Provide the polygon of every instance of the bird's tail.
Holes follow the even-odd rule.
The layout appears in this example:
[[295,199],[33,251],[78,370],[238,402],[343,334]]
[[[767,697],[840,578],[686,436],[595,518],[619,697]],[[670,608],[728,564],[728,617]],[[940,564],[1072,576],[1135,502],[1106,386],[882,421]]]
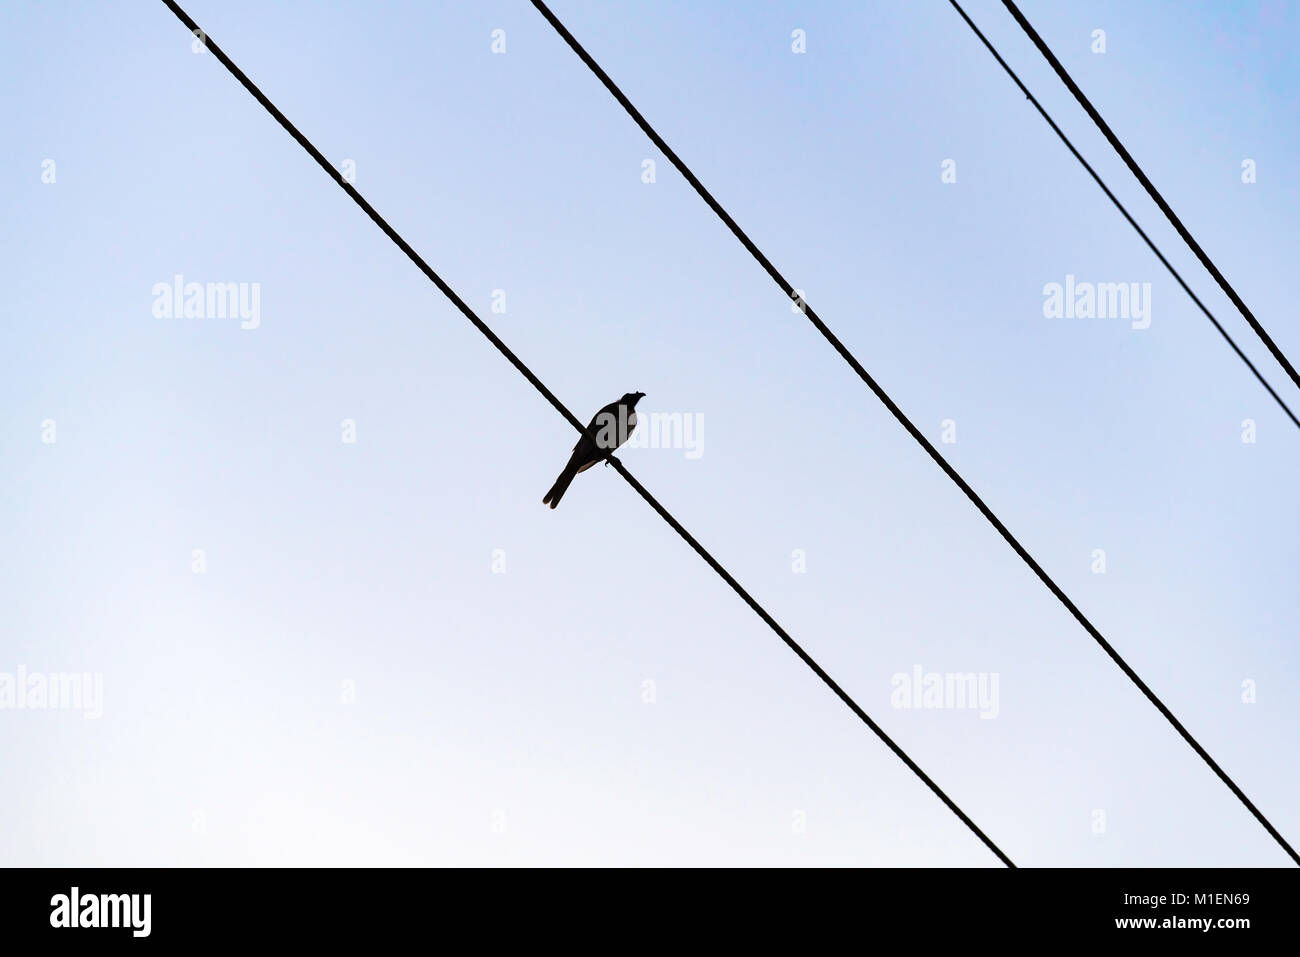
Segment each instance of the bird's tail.
[[554,509],[577,474],[576,470],[566,467],[559,476],[543,500],[543,504],[549,504],[550,508]]

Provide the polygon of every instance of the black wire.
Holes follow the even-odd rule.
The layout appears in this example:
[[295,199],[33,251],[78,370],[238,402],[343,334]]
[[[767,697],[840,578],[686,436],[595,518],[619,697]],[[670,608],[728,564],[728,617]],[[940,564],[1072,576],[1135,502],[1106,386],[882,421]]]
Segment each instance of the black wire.
[[948,0],[975,34],[1078,161],[1201,311],[1295,425],[1300,429],[1300,421],[1200,299],[1157,247],[1073,144],[962,8],[955,0]]
[[1296,863],[1300,865],[1300,857],[1243,792],[1028,552],[974,490],[945,459],[797,292],[648,122],[607,74],[541,0],[530,0],[536,8],[717,215],[787,296],[796,302],[812,324],[836,350],[912,437],[959,488],[1060,602],[1265,828]]
[[[424,260],[234,63],[197,25],[179,5],[171,0],[161,0],[217,59],[330,176],[437,287],[474,325],[581,434],[585,427]],[[786,644],[915,775],[1009,868],[1017,866],[1006,855],[771,616],[738,582],[626,469],[619,459],[606,452],[606,458],[632,487],[760,617]]]
[[[1004,4],[1021,27],[1034,43],[1113,147],[1159,207],[1191,250],[1210,273],[1278,362],[1282,366],[1296,386],[1300,388],[1300,375],[1259,322],[1238,294],[1180,220],[1166,201],[1073,80],[1058,59],[1011,0],[1003,0]],[[1281,405],[1282,403],[1270,387],[1269,391]],[[1295,422],[1296,418],[1287,408],[1287,412]],[[1256,376],[1263,383],[1263,377],[1256,371]],[[1227,339],[1227,334],[1220,327],[1220,331]],[[1241,357],[1246,361],[1240,350],[1236,350]],[[1209,314],[1202,305],[1202,310]],[[1253,364],[1250,368],[1255,372]]]

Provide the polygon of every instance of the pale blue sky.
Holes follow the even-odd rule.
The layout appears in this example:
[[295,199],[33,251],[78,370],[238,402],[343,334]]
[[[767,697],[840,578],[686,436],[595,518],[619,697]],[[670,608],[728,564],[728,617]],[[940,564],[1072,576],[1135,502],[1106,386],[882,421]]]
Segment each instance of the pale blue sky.
[[[160,3],[18,2],[0,8],[4,306],[0,494],[0,671],[102,672],[105,713],[0,711],[5,864],[543,864],[996,865],[996,861],[610,469],[580,475],[556,512],[540,505],[575,438],[565,424],[207,53]],[[628,390],[648,393],[640,409],[701,415],[705,454],[635,448],[624,462],[1019,865],[1283,865],[1287,858],[843,364],[528,3],[266,3],[189,0],[187,10],[333,162],[356,161],[356,186],[581,418]],[[959,440],[940,449],[1282,832],[1300,841],[1297,476],[1300,437],[945,3],[555,3],[552,8],[931,439],[953,418]],[[1287,354],[1300,360],[1295,310],[1300,4],[1097,2],[1022,7]],[[972,0],[966,9],[1294,408],[1300,398],[998,3]],[[1042,286],[1065,278],[1152,283],[1152,324],[1043,318]],[[194,281],[260,283],[262,324],[153,317],[151,287],[179,273]],[[923,670],[999,674],[999,715],[891,708],[891,675]],[[641,182],[643,159],[659,159],[657,183]],[[1242,159],[1257,161],[1258,183],[1240,182]],[[1242,419],[1257,421],[1258,442],[1240,442]],[[807,31],[807,54],[790,52],[793,29]],[[340,420],[356,420],[357,443],[341,442]],[[1088,50],[1095,28],[1107,30],[1107,53]],[[492,30],[506,30],[507,53],[490,53]]]

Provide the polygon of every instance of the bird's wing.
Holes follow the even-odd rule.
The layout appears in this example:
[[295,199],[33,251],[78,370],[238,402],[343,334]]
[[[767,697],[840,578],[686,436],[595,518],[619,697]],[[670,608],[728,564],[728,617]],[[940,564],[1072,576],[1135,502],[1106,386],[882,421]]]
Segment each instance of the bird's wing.
[[595,414],[578,439],[573,448],[575,452],[581,444],[589,439],[593,440],[598,430],[601,418],[611,407],[607,405]]

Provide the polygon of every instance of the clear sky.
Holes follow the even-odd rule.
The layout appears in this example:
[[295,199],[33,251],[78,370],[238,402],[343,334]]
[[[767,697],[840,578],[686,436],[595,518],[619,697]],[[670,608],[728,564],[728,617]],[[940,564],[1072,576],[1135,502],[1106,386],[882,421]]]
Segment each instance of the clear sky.
[[[0,384],[0,673],[101,675],[102,716],[75,709],[0,709],[0,863],[30,865],[264,864],[997,865],[990,854],[610,469],[581,474],[555,512],[540,504],[575,440],[570,428],[158,3],[17,2],[0,6],[3,336]],[[189,13],[355,184],[581,419],[626,391],[645,391],[642,413],[680,413],[703,425],[697,450],[630,448],[623,461],[1019,865],[1285,865],[1285,855],[862,385],[527,2],[316,4],[187,0]],[[938,447],[1283,833],[1300,841],[1299,435],[945,3],[553,3],[553,9],[933,442],[951,419],[957,440]],[[1300,209],[1300,4],[1026,2],[1025,12],[1289,356],[1300,361],[1294,285]],[[972,0],[966,9],[1289,402],[1300,397],[997,1]],[[1150,283],[1150,328],[1115,318],[1045,318],[1044,286],[1075,281]],[[256,329],[216,316],[159,318],[154,285],[184,282],[259,284]],[[997,676],[996,709],[898,707],[898,678],[915,671]]]

